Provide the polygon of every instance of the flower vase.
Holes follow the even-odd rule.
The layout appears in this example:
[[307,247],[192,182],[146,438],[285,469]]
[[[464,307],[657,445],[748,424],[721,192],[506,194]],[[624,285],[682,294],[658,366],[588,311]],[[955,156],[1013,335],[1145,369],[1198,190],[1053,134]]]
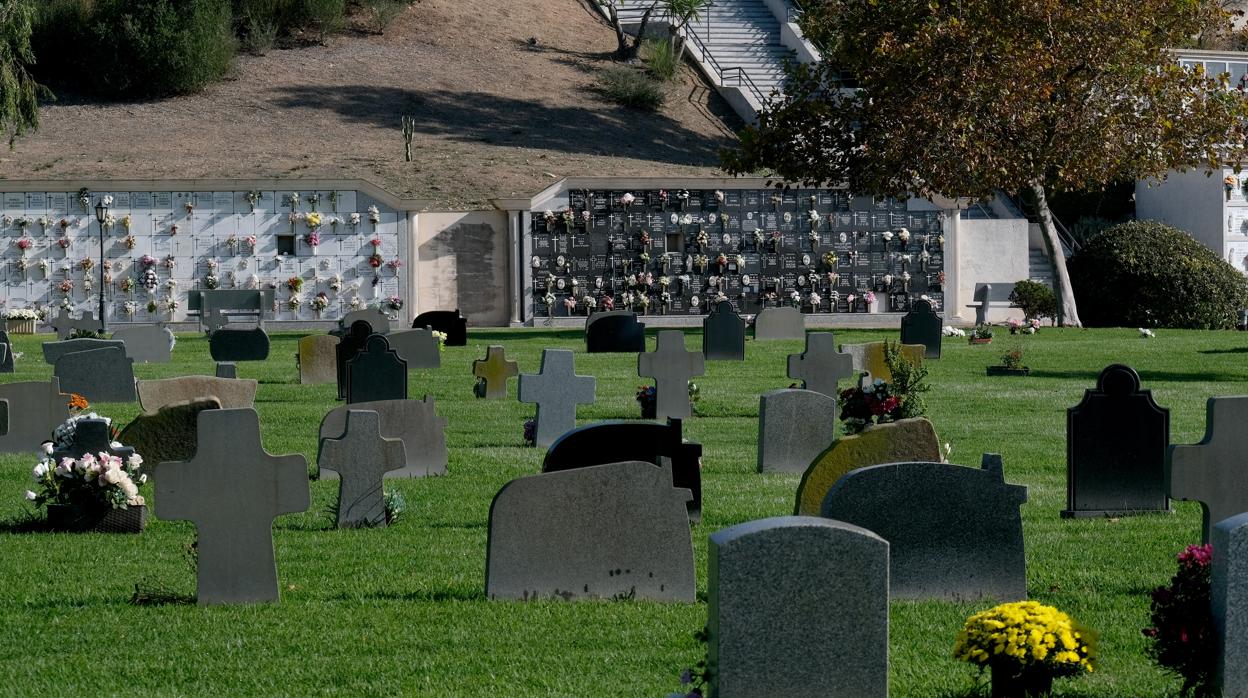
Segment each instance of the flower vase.
[[656,400],[640,401],[641,411],[641,419],[656,419]]
[[1020,667],[1012,665],[1000,665],[992,667],[991,690],[991,698],[1036,698],[1049,695],[1052,689],[1053,675],[1043,667]]
[[989,344],[993,341],[991,337],[983,338],[979,338],[971,337],[969,339],[969,343],[978,345],[981,344]]
[[147,506],[132,506],[116,509],[107,506],[89,507],[59,504],[48,504],[47,509],[47,521],[50,528],[57,531],[115,533],[139,533],[144,530],[147,518]]

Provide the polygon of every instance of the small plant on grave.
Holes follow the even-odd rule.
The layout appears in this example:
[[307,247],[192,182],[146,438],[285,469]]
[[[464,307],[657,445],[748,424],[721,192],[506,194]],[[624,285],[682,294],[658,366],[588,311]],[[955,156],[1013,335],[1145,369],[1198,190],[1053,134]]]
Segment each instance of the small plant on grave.
[[527,419],[523,424],[523,439],[525,447],[532,447],[536,445],[536,433],[537,423],[535,419]]
[[970,334],[968,339],[972,342],[976,340],[991,340],[994,336],[994,332],[989,324],[980,324],[975,327]]
[[681,687],[680,691],[669,694],[666,698],[703,698],[709,694],[712,675],[706,650],[709,637],[708,631],[704,628],[694,633],[694,639],[703,646],[703,656],[694,667],[688,667],[682,671],[680,677]]
[[1189,546],[1177,555],[1179,568],[1167,586],[1156,587],[1151,593],[1150,618],[1152,626],[1143,630],[1144,635],[1152,640],[1148,653],[1157,664],[1183,678],[1182,694],[1203,697],[1217,695],[1213,682],[1218,643],[1211,610],[1211,569],[1212,545]]
[[75,329],[70,335],[69,339],[81,339],[85,338],[90,339],[104,339],[104,334],[98,330],[84,329]]
[[[172,604],[195,604],[196,596],[194,592],[182,592],[161,581],[145,577],[135,584],[135,589],[129,601],[132,605],[143,606],[148,606]],[[190,579],[195,579],[197,575],[198,557],[198,541],[197,534],[193,534],[192,541],[183,547],[183,558],[189,567]]]
[[1015,318],[1011,318],[1007,322],[1010,334],[1034,334],[1040,330],[1040,323],[1039,319],[1033,318],[1021,320]]
[[392,525],[396,523],[407,510],[407,502],[401,491],[394,489],[385,489],[383,494],[385,506],[385,515],[387,525]]
[[484,378],[478,378],[473,387],[473,393],[476,398],[485,398],[487,386],[486,382]]
[[971,616],[957,636],[953,652],[955,658],[990,670],[993,675],[993,696],[1034,696],[1047,695],[1054,678],[1080,675],[1094,671],[1095,653],[1093,634],[1056,607],[1043,605],[1035,601],[1023,601],[1003,604]]
[[928,368],[920,361],[911,360],[901,353],[901,345],[897,342],[886,342],[884,348],[884,359],[893,379],[892,385],[893,393],[900,399],[899,418],[904,419],[920,417],[926,413],[926,406],[922,395],[931,389],[926,382]]
[[653,418],[656,412],[656,402],[657,390],[656,386],[648,385],[646,386],[639,386],[635,398],[639,405],[641,410],[642,418]]
[[1023,358],[1024,352],[1021,347],[1013,347],[1002,355],[1001,359],[1003,367],[1010,370],[1019,370],[1023,368]]
[[838,400],[838,410],[846,434],[851,435],[861,433],[868,425],[888,423],[900,419],[901,400],[895,393],[892,385],[877,378],[873,383],[841,390]]

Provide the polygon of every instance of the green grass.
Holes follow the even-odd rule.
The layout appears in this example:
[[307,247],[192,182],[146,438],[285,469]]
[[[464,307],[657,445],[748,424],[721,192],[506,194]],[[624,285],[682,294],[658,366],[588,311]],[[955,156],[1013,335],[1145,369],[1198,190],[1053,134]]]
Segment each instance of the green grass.
[[[524,372],[536,372],[542,347],[584,348],[578,331],[481,330],[469,333],[470,346],[446,349],[441,370],[411,372],[411,395],[433,394],[448,421],[449,475],[398,483],[409,503],[407,515],[391,529],[337,531],[329,512],[336,486],[313,481],[311,510],[278,519],[274,534],[283,599],[280,605],[203,608],[179,605],[139,607],[127,603],[137,581],[146,580],[188,594],[195,584],[182,552],[194,534],[189,523],[153,521],[142,536],[18,533],[33,456],[0,456],[0,676],[0,695],[251,695],[335,693],[354,695],[662,696],[678,687],[677,675],[703,651],[691,635],[705,623],[706,606],[638,602],[487,602],[483,596],[488,511],[493,494],[510,479],[540,471],[541,450],[520,447],[523,421],[533,409],[514,400],[489,401],[473,399],[470,361],[500,342]],[[976,466],[983,451],[1003,453],[1008,481],[1029,485],[1029,501],[1023,508],[1030,595],[1068,611],[1100,633],[1101,669],[1090,677],[1056,682],[1063,696],[1177,696],[1180,682],[1151,665],[1140,630],[1148,620],[1148,589],[1169,579],[1176,551],[1200,538],[1199,505],[1177,502],[1175,515],[1084,521],[1060,520],[1065,500],[1065,414],[1105,365],[1118,361],[1136,367],[1160,404],[1171,409],[1173,442],[1190,444],[1202,438],[1206,397],[1242,393],[1247,371],[1248,334],[1162,331],[1156,340],[1138,339],[1134,330],[1050,330],[1018,340],[1034,373],[1028,378],[985,378],[983,369],[1016,342],[1003,332],[987,347],[948,339],[943,359],[931,363],[929,413],[954,462]],[[706,537],[715,530],[747,520],[790,513],[799,477],[755,473],[758,394],[786,386],[785,355],[802,350],[799,342],[748,343],[746,363],[709,362],[696,417],[688,423],[687,436],[704,444],[704,520],[693,528],[700,600],[705,598]],[[965,616],[990,604],[893,603],[890,677],[893,696],[968,696],[985,690],[975,670],[950,658],[954,637]],[[317,425],[334,402],[334,386],[299,386],[293,357],[298,335],[280,334],[268,362],[239,364],[240,377],[260,379],[257,406],[268,451],[315,456]],[[597,376],[597,404],[580,409],[580,421],[637,417],[635,356],[577,354],[577,372]],[[213,372],[202,336],[181,335],[173,364],[136,366],[140,379]],[[18,371],[3,380],[47,379],[52,370],[40,360],[39,337],[17,337]],[[843,331],[839,341],[862,341],[895,336],[895,331]],[[137,414],[137,405],[94,405],[123,423]],[[688,332],[688,345],[697,348],[701,337]]]

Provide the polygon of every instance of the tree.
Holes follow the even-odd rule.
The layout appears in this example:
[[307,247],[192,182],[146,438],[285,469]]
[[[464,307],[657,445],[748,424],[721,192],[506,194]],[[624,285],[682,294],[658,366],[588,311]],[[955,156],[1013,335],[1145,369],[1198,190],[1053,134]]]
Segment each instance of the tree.
[[1227,76],[1210,76],[1178,66],[1167,50],[1226,30],[1230,17],[1214,0],[1101,0],[1093,4],[1059,0],[824,0],[808,4],[801,23],[806,36],[824,50],[821,63],[790,66],[786,91],[742,133],[739,149],[722,153],[725,169],[737,174],[769,168],[780,177],[807,184],[846,183],[852,191],[897,196],[989,198],[995,190],[1031,192],[1055,274],[1059,324],[1081,324],[1046,192],[1101,188],[1114,181],[1160,176],[1173,169],[1238,163],[1245,152],[1246,95],[1229,87]]
[[9,136],[9,144],[11,149],[17,138],[25,133],[27,129],[37,129],[39,124],[38,99],[42,96],[50,94],[31,77],[28,68],[35,60],[30,44],[34,9],[24,0],[0,0],[0,131]]
[[[629,61],[636,59],[651,16],[658,5],[659,0],[651,0],[643,13],[637,34],[631,42],[623,29],[619,15],[620,11],[626,3],[634,0],[595,0],[606,10],[609,21],[616,34],[617,42],[617,48],[615,54],[616,60]],[[639,6],[643,5],[647,0],[635,0]]]
[[682,29],[688,27],[689,23],[697,19],[702,11],[712,5],[711,0],[665,0],[665,8],[669,16],[672,47],[676,57],[674,62],[679,65],[682,59],[685,48],[685,41],[681,39],[677,50],[676,42]]

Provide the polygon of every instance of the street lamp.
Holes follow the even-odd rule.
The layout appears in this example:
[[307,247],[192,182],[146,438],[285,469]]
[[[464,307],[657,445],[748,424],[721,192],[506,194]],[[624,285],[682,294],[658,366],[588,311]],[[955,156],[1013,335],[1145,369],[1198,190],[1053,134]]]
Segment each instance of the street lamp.
[[104,282],[105,272],[104,240],[105,234],[105,222],[108,216],[109,208],[102,197],[95,207],[96,216],[99,228],[99,242],[100,258],[99,271],[100,275],[99,292],[99,311],[100,333],[105,334],[107,327],[105,312],[105,286]]

